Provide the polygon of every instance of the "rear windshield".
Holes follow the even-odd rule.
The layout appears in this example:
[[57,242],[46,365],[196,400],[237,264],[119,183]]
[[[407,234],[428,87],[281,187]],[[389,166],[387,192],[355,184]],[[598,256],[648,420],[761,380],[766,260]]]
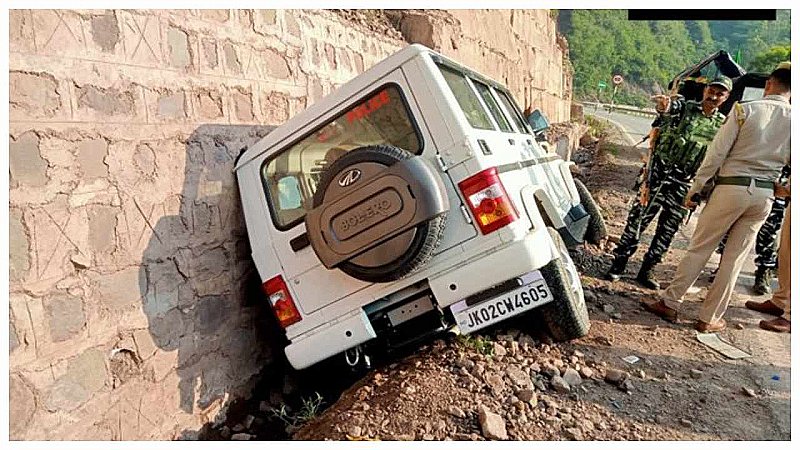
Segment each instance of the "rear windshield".
[[385,144],[395,146],[416,154],[422,151],[422,139],[412,119],[407,104],[398,87],[391,84],[368,96],[326,123],[267,162],[262,167],[262,178],[267,192],[268,200],[276,227],[285,230],[298,223],[312,207],[313,196],[325,168],[352,149],[368,145]]

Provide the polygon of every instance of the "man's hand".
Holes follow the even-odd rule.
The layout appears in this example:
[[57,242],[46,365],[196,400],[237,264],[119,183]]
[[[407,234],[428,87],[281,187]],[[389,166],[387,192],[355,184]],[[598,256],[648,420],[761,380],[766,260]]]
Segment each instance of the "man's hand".
[[692,200],[692,195],[693,197],[694,193],[688,193],[684,200],[684,205],[685,207],[690,209],[694,208],[698,206],[698,203]]
[[650,98],[655,102],[655,108],[657,112],[662,113],[666,112],[669,108],[671,101],[670,97],[665,95],[655,95]]

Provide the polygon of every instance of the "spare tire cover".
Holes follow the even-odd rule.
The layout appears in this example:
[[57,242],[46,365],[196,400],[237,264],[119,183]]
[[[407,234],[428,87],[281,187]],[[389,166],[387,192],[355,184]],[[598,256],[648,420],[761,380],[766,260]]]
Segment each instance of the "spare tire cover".
[[353,149],[334,161],[323,173],[313,198],[313,208],[306,216],[306,224],[312,248],[326,267],[336,267],[354,278],[371,282],[387,282],[399,279],[421,268],[431,257],[442,236],[448,205],[445,188],[435,170],[419,156],[393,146],[375,145]]

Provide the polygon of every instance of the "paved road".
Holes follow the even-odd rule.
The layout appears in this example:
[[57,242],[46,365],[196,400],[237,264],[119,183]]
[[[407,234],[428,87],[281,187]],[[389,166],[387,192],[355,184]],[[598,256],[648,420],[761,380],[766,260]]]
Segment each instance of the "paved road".
[[[648,117],[638,116],[616,112],[609,113],[608,111],[601,109],[596,110],[592,107],[586,106],[584,113],[612,123],[624,131],[624,136],[630,146],[637,143],[650,131],[651,125],[653,119]],[[637,146],[643,149],[647,147],[647,143],[643,143]]]

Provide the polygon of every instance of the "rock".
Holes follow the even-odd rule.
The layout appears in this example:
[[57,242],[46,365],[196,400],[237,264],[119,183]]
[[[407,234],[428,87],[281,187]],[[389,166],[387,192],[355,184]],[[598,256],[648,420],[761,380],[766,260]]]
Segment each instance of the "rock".
[[690,428],[692,427],[692,423],[690,420],[684,419],[680,419],[680,423],[685,426]]
[[590,420],[588,419],[584,419],[580,421],[580,426],[583,431],[588,432],[592,431],[596,428],[595,427],[594,423]]
[[571,387],[574,387],[580,385],[582,381],[580,374],[575,370],[571,368],[567,368],[563,376],[564,381]]
[[348,429],[347,434],[352,437],[356,438],[362,436],[363,431],[362,427],[357,425],[353,425]]
[[497,357],[502,357],[506,355],[507,354],[507,350],[499,343],[495,342],[493,345],[493,355]]
[[422,435],[422,440],[425,441],[432,441],[435,439],[433,435],[428,433]]
[[623,390],[627,392],[631,392],[633,389],[633,384],[631,380],[629,379],[625,379],[619,387]]
[[757,396],[756,392],[752,389],[747,387],[742,387],[742,392],[746,395],[750,397],[757,397]]
[[611,314],[615,312],[615,309],[613,305],[609,304],[604,304],[602,307],[603,311],[607,314]]
[[532,388],[532,382],[528,374],[523,371],[522,369],[517,366],[511,365],[506,370],[506,375],[515,387],[516,386],[523,388]]
[[574,350],[572,355],[578,358],[584,358],[584,353],[578,350]]
[[586,379],[590,379],[594,377],[594,370],[588,367],[582,367],[580,371],[581,376]]
[[466,414],[463,410],[458,407],[454,405],[450,405],[447,409],[448,414],[452,415],[453,416],[461,418],[465,418]]
[[535,362],[534,362],[530,364],[529,365],[528,367],[531,374],[535,374],[540,372],[541,370],[541,368],[539,364]]
[[265,413],[266,413],[270,412],[271,408],[269,403],[265,401],[261,401],[259,404],[259,411]]
[[499,415],[492,412],[484,405],[480,405],[478,408],[478,417],[483,436],[488,439],[499,440],[504,440],[508,439],[506,428],[506,424],[503,418]]
[[252,415],[247,415],[244,422],[243,423],[246,429],[251,429],[255,421],[256,417]]
[[741,330],[745,329],[745,326],[741,323],[736,323],[734,326],[736,329]]
[[695,379],[698,379],[702,377],[703,375],[703,371],[696,369],[691,369],[690,372],[690,376]]
[[551,385],[553,389],[557,392],[562,393],[568,393],[570,390],[570,385],[560,376],[557,375],[552,377],[551,381]]
[[241,423],[237,423],[233,428],[232,431],[235,433],[239,433],[245,431],[246,429],[245,425]]
[[583,432],[578,428],[568,428],[564,430],[564,433],[567,438],[571,440],[583,440]]
[[475,367],[475,363],[472,360],[465,358],[464,358],[457,360],[456,365],[461,368],[465,368],[467,370],[471,370]]
[[492,391],[494,395],[499,395],[505,389],[506,385],[503,379],[500,375],[492,374],[485,377],[485,381]]
[[516,393],[520,401],[527,402],[532,404],[532,406],[535,406],[537,402],[536,395],[533,389],[522,389]]
[[597,297],[596,293],[592,290],[584,289],[584,298],[585,302],[589,303],[593,303],[597,301]]
[[549,364],[545,364],[542,368],[541,372],[548,376],[548,377],[552,378],[552,377],[560,375],[560,370],[556,367],[553,365]]
[[231,440],[238,441],[246,441],[250,440],[255,437],[254,436],[250,434],[246,433],[236,433],[231,436]]
[[219,433],[221,438],[224,439],[230,439],[231,437],[231,431],[229,427],[225,426],[224,426],[220,428]]
[[531,348],[535,347],[535,343],[534,339],[530,336],[524,333],[522,334],[521,334],[518,340],[519,344],[524,350],[527,346],[527,348]]
[[628,373],[617,369],[610,368],[606,370],[605,381],[615,385],[619,385],[628,378]]

